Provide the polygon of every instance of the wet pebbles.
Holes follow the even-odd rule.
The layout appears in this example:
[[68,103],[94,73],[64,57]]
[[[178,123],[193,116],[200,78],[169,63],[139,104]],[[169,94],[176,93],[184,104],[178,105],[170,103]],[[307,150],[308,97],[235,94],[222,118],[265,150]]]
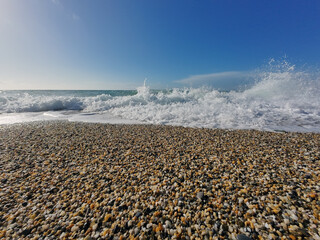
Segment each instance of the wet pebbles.
[[6,126],[0,126],[0,239],[240,239],[320,239],[320,134],[278,133],[243,130],[230,131],[144,125],[111,125],[61,122],[45,122]]

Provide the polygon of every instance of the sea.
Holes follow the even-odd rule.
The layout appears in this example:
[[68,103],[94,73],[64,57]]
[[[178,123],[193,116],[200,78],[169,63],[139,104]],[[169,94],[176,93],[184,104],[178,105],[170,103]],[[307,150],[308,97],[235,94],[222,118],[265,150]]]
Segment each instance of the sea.
[[271,131],[312,132],[320,133],[320,75],[306,71],[297,70],[291,67],[289,68],[256,72],[254,81],[236,90],[228,91],[205,86],[199,87],[188,87],[156,90],[150,89],[146,83],[134,90],[32,90],[0,91],[0,124],[10,124],[37,121],[46,121],[59,120],[119,124],[154,124],[202,128],[237,129],[253,129]]

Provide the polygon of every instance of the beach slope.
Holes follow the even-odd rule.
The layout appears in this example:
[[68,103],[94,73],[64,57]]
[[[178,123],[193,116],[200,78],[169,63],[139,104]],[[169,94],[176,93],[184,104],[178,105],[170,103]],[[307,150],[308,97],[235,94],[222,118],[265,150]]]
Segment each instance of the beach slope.
[[241,233],[253,239],[320,239],[320,134],[308,133],[279,133],[250,130],[217,130],[148,125],[117,125],[59,122],[39,122],[19,125],[0,126],[0,238],[9,239],[131,239],[234,239]]

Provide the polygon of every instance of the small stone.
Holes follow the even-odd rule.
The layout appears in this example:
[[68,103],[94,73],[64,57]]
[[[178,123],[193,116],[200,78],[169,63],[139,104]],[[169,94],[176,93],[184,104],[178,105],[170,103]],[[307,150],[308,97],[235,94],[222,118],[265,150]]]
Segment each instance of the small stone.
[[100,234],[101,237],[105,237],[110,231],[110,229],[106,228],[104,228],[102,232]]
[[177,199],[180,201],[184,201],[185,200],[183,196],[182,196]]
[[226,232],[227,230],[228,232],[228,225],[226,224],[222,224],[222,230]]
[[252,239],[243,234],[239,234],[238,236],[237,234],[237,240],[252,240]]
[[94,224],[92,227],[93,232],[94,231],[98,228],[98,224]]
[[1,183],[5,184],[8,180],[9,179],[4,178],[2,180],[1,178]]
[[48,230],[49,229],[49,225],[47,224],[42,226],[42,230],[43,232]]
[[165,221],[165,225],[167,228],[171,228],[172,225],[170,221],[168,220]]
[[173,236],[175,234],[176,230],[172,229],[170,229],[169,234]]
[[289,236],[291,240],[296,240],[296,237],[294,235],[290,234]]
[[58,188],[54,187],[50,188],[48,192],[52,194],[57,193],[58,192]]
[[196,196],[199,200],[202,200],[204,197],[204,193],[202,192],[198,192]]
[[134,230],[134,234],[137,235],[138,235],[140,231],[139,228],[135,228]]
[[120,231],[120,227],[117,225],[115,225],[112,231],[114,234],[118,233]]
[[141,211],[137,211],[135,214],[135,217],[139,218],[142,214],[142,212]]
[[26,229],[24,229],[21,233],[22,235],[27,236],[30,234],[32,229],[28,228]]
[[294,234],[295,233],[298,231],[299,227],[296,225],[290,225],[288,228],[289,232]]
[[72,232],[77,232],[79,229],[80,228],[76,225],[74,225],[71,229]]
[[187,230],[188,235],[191,236],[192,234],[191,227],[188,227]]
[[111,214],[106,214],[104,218],[103,222],[107,222],[111,220],[112,216]]
[[317,194],[313,192],[309,194],[309,197],[314,198],[318,197],[317,196]]
[[159,223],[156,229],[156,232],[163,231],[163,227],[161,223]]
[[307,179],[312,179],[312,175],[308,173],[304,175],[304,178]]
[[58,238],[63,239],[66,237],[67,233],[63,232],[60,236],[60,237]]

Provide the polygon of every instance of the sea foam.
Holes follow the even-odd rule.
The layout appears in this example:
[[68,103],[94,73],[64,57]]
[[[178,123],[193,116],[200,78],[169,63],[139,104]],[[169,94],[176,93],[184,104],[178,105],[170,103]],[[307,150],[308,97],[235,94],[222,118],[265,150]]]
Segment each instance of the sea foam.
[[[30,113],[33,117],[35,113],[46,113],[45,120],[49,117],[48,112],[54,112],[54,119],[65,119],[73,121],[113,122],[144,123],[174,125],[194,127],[240,129],[249,129],[320,132],[320,75],[314,72],[298,70],[288,64],[283,64],[279,67],[255,72],[255,82],[239,91],[219,91],[210,87],[173,89],[158,91],[152,90],[145,84],[134,91],[97,91],[95,95],[93,91],[88,92],[84,91],[80,93],[76,91],[53,91],[49,93],[45,91],[1,91],[0,96],[0,118],[12,114],[18,117],[20,113]],[[23,120],[27,121],[28,117]]]

